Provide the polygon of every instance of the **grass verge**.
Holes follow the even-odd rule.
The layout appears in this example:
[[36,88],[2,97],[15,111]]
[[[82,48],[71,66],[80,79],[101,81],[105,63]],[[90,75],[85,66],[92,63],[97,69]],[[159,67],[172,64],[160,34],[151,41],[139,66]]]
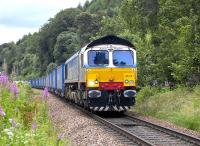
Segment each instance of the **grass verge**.
[[145,87],[138,93],[136,106],[132,109],[133,111],[146,115],[154,117],[168,121],[180,126],[200,132],[200,86],[193,87],[195,88],[180,87],[172,91],[166,88],[161,90],[153,87]]

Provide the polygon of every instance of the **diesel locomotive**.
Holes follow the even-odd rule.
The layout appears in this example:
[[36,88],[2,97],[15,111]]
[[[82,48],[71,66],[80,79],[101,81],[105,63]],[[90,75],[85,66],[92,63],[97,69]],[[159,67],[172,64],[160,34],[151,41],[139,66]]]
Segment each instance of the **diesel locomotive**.
[[93,111],[116,111],[123,112],[127,110],[134,105],[135,101],[136,94],[137,74],[137,69],[136,50],[133,44],[126,40],[115,36],[106,36],[99,39],[95,40],[88,44],[76,53],[60,66],[51,71],[47,76],[34,80],[30,80],[31,85],[34,87],[41,88],[47,87],[54,93],[62,96],[75,103]]

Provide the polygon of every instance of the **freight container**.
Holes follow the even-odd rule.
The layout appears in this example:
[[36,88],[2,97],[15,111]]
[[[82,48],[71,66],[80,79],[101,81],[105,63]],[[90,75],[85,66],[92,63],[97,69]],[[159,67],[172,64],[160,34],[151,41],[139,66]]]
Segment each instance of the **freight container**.
[[57,87],[57,81],[56,83],[57,77],[57,69],[54,69],[52,72],[52,87],[54,91]]
[[59,91],[60,95],[62,95],[63,97],[64,93],[64,77],[65,67],[63,63],[62,65],[58,66],[57,69],[57,89],[56,87],[57,91],[58,93]]

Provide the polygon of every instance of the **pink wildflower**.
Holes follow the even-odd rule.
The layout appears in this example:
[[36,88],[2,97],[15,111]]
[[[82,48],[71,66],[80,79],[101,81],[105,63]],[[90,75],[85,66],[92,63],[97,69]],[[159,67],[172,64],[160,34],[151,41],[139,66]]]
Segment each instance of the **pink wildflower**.
[[59,146],[59,144],[61,140],[63,135],[62,134],[58,134],[57,138],[57,142],[56,146]]
[[0,115],[3,117],[7,116],[6,115],[6,114],[3,110],[1,106],[0,107]]
[[57,138],[59,139],[57,140],[61,140],[63,136],[61,133],[59,133]]
[[32,127],[33,130],[36,130],[37,126],[37,123],[35,122],[33,122]]
[[49,96],[48,88],[46,86],[43,91],[43,98],[46,100]]
[[8,84],[8,76],[5,74],[0,74],[0,85],[5,86],[9,85]]
[[17,85],[13,82],[11,85],[10,89],[12,94],[15,96],[19,94],[19,88],[18,90]]

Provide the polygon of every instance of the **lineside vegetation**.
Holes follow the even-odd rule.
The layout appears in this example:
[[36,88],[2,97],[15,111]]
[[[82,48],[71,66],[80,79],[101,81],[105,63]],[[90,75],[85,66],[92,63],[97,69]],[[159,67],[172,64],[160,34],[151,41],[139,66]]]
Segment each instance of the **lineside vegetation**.
[[47,105],[46,101],[48,100],[47,92],[44,92],[44,95],[36,94],[38,95],[33,96],[33,92],[30,87],[27,83],[17,83],[9,81],[7,75],[0,75],[0,145],[4,145],[25,146],[29,145],[33,146],[36,145],[40,146],[45,145],[53,145],[58,146],[69,145],[69,142],[64,142],[62,139],[62,134],[56,133],[48,116],[47,109]]
[[[40,31],[33,34],[26,35],[16,43],[12,42],[0,45],[0,70],[4,69],[10,74],[17,75],[18,79],[33,79],[46,74],[50,70],[68,59],[75,52],[90,41],[103,36],[113,34],[124,38],[135,44],[137,49],[138,69],[138,84],[141,88],[138,98],[138,104],[136,110],[146,115],[149,115],[164,119],[167,119],[182,126],[191,128],[199,131],[199,100],[198,98],[199,86],[194,87],[200,83],[200,0],[181,1],[176,0],[93,0],[87,2],[82,6],[80,5],[76,8],[72,8],[63,10],[41,27]],[[149,86],[153,84],[162,88],[165,81],[169,82],[171,87],[175,87],[173,91],[168,91],[164,92],[165,89],[155,89]],[[191,89],[180,87],[178,86],[193,86]]]
[[194,130],[199,131],[200,133],[200,86],[198,86],[191,88],[184,87],[180,87],[172,91],[168,88],[164,88],[160,89],[153,87],[147,86],[142,89],[139,93],[136,100],[137,101],[136,105],[132,110],[143,114],[144,115],[152,116],[161,119],[168,121],[180,126]]

